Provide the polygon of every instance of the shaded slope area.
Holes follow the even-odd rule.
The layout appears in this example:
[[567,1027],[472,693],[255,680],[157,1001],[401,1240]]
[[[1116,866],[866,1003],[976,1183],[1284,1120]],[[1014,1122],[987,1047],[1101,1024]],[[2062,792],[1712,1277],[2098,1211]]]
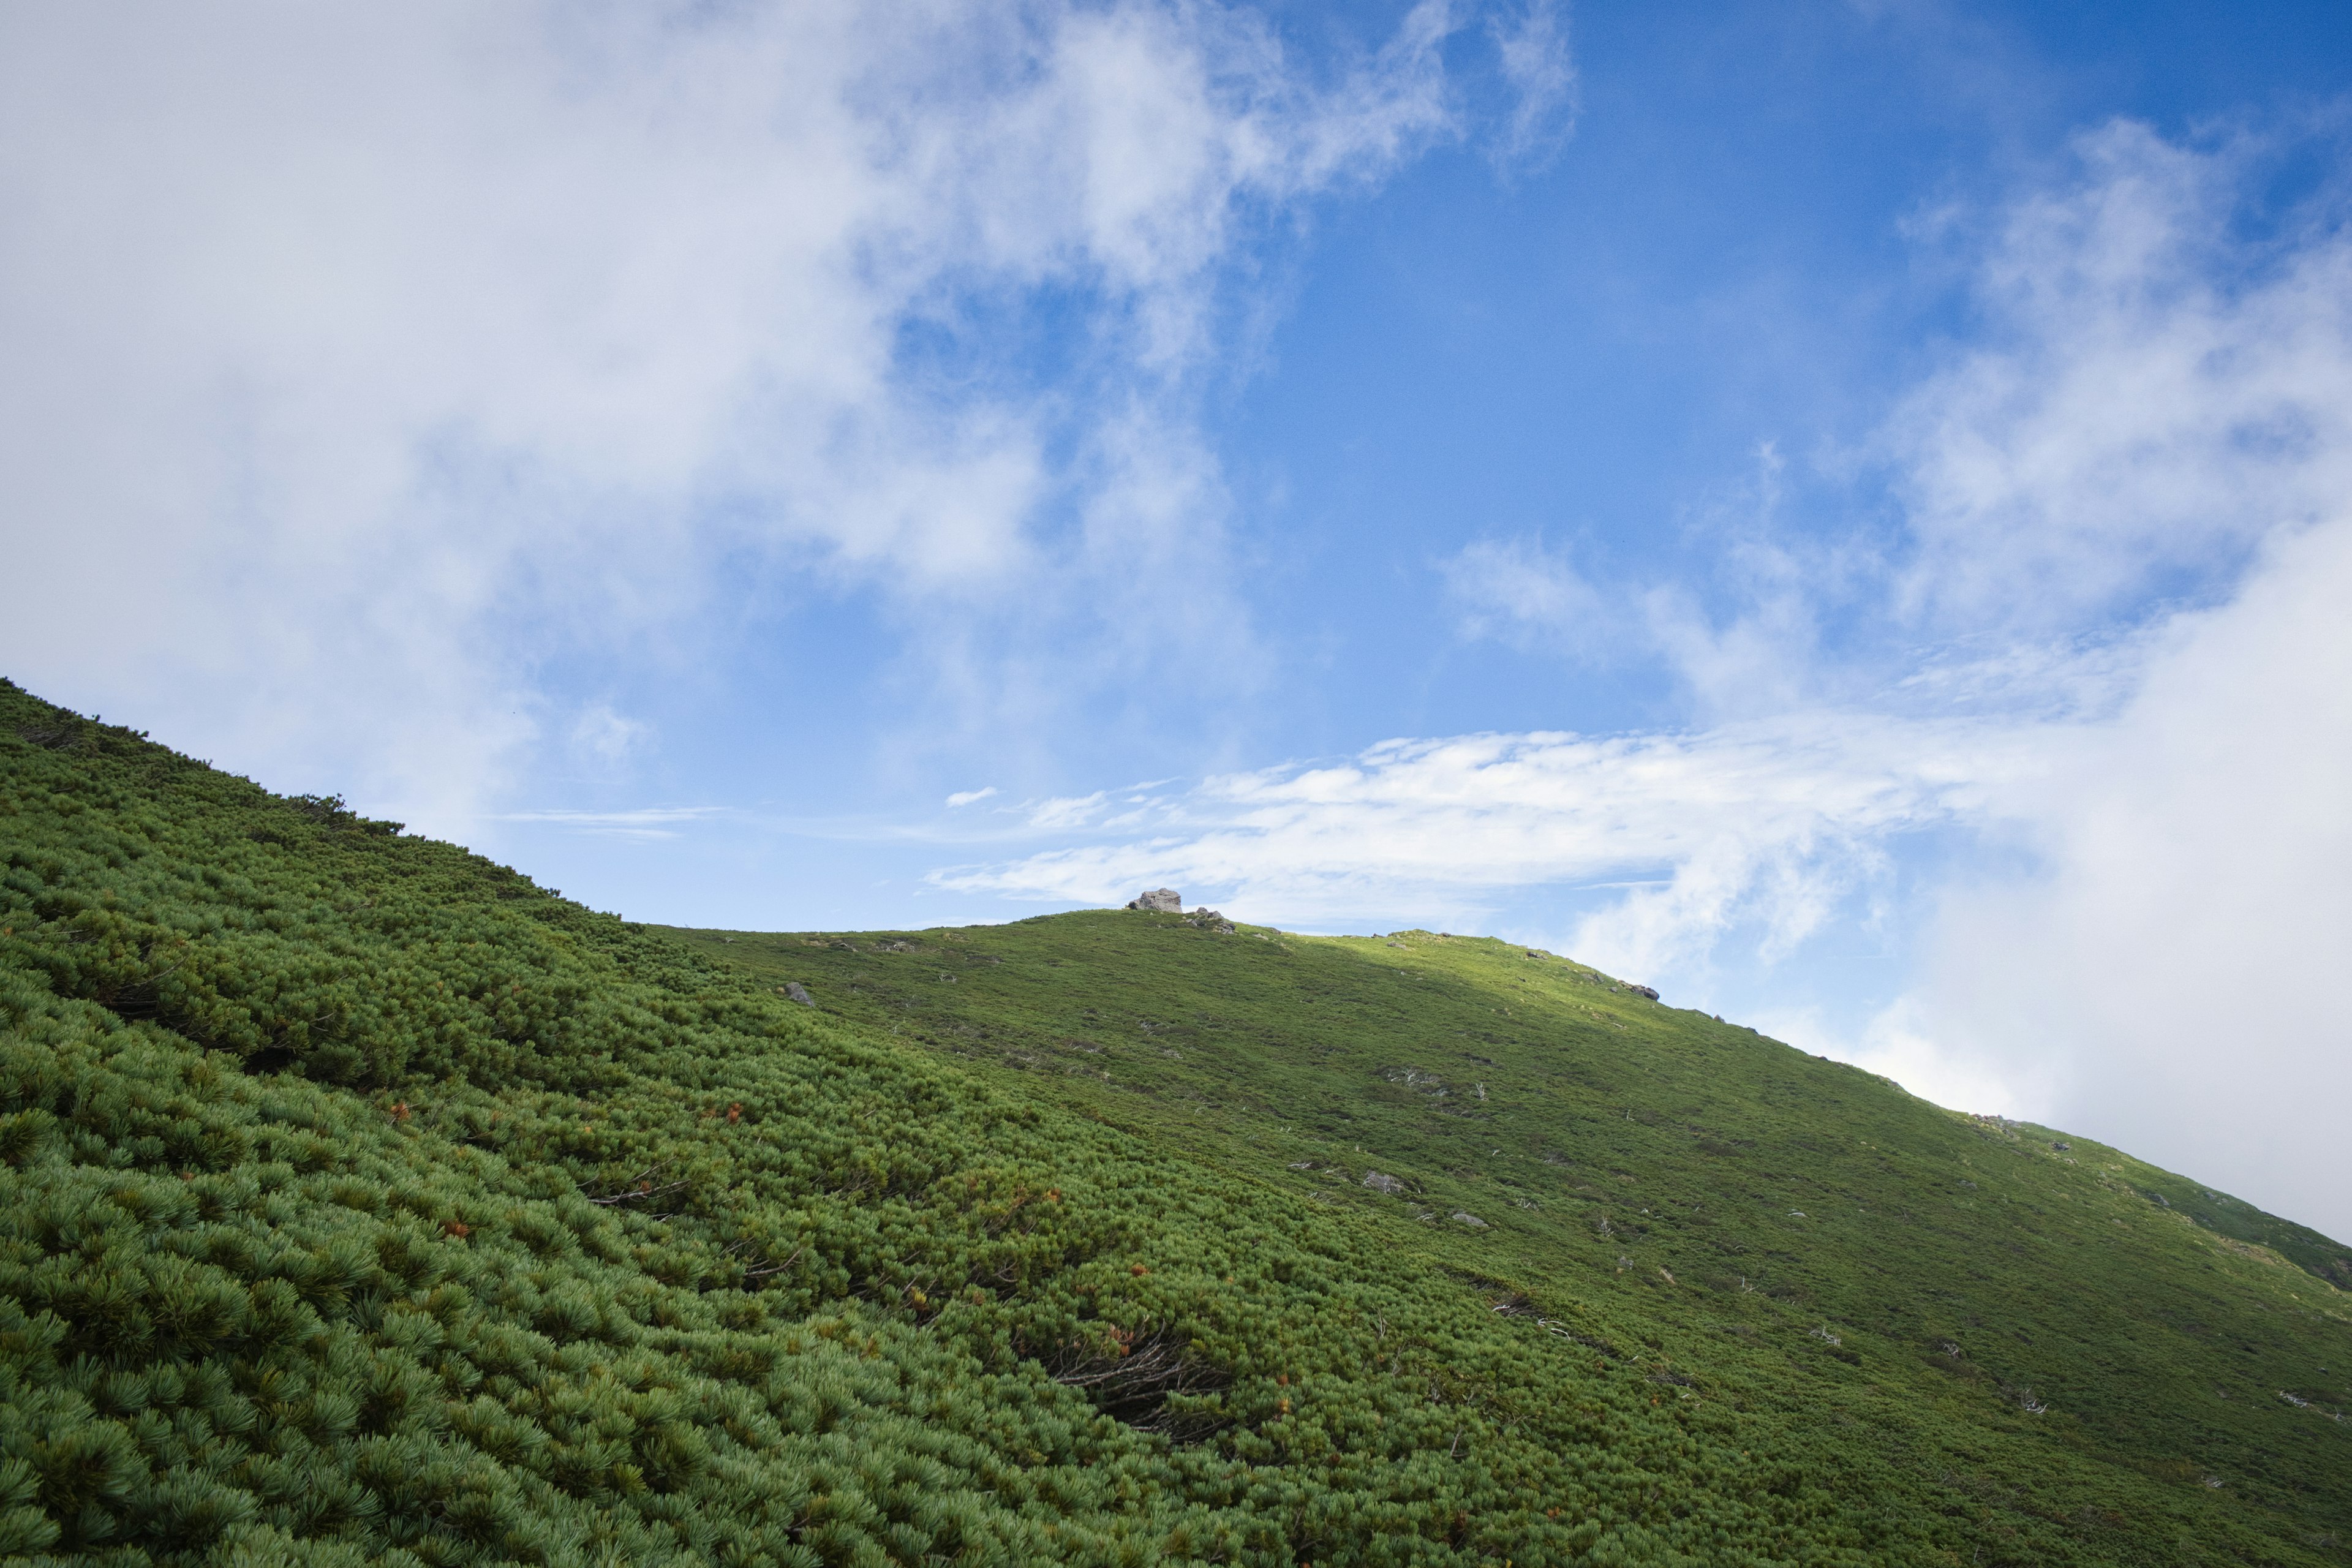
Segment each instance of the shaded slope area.
[[[1895,1350],[1780,1333],[1832,1310],[1604,1271],[1544,1188],[1530,1211],[1488,1202],[1503,1177],[1465,1154],[1416,1057],[1394,1065],[1395,1196],[1363,1188],[1350,1134],[1276,1105],[1290,1069],[1245,1096],[1184,1078],[1218,1043],[1191,999],[1205,985],[1237,1021],[1276,992],[1184,931],[1086,920],[1027,928],[1074,950],[1026,959],[942,934],[906,944],[961,1001],[922,1015],[825,981],[853,1009],[826,1016],[778,997],[778,979],[568,903],[480,858],[358,819],[333,800],[282,798],[0,686],[0,1559],[142,1563],[1716,1563],[2340,1562],[2335,1394],[2312,1385],[2301,1449],[2216,1427],[2278,1473],[2173,1479],[2174,1455],[2135,1467],[2060,1400],[2036,1416],[1978,1386],[2012,1370],[1973,1339],[1950,1373],[1883,1370]],[[1148,1022],[1198,1028],[1150,1086],[1004,1067],[987,1007],[1051,1004],[1055,982],[1015,982],[1024,963],[1126,973],[1168,959]],[[2308,1275],[2217,1254],[2204,1332],[2332,1351],[2340,1321],[2296,1318],[2267,1281]],[[1392,1008],[1417,1045],[1441,1039],[1487,982],[1397,963],[1356,961],[1349,1006]],[[1624,1196],[1656,1214],[1677,1164],[1635,1165]],[[1360,1101],[1335,1057],[1318,1116]],[[1490,1216],[1486,1227],[1412,1218],[1411,1201]],[[1678,1259],[1681,1233],[1662,1222],[1633,1246]],[[1279,1043],[1234,1038],[1227,1076]]]
[[2347,1248],[2079,1137],[1941,1110],[1859,1070],[1812,1058],[1711,1017],[1655,1004],[1589,968],[1509,944],[1412,931],[1380,939],[1310,939],[1245,928],[1230,935],[1168,915],[1104,910],[962,931],[845,934],[685,933],[705,951],[772,984],[804,983],[824,1011],[921,1042],[1041,1102],[1070,1105],[1377,1228],[1400,1255],[1486,1279],[1491,1297],[1570,1303],[1653,1337],[1687,1382],[1676,1397],[1718,1398],[1795,1429],[1826,1420],[1966,1507],[2087,1464],[2158,1480],[2189,1512],[2220,1497],[2252,1504],[2321,1551],[2338,1550],[2352,1507],[2352,1303]]

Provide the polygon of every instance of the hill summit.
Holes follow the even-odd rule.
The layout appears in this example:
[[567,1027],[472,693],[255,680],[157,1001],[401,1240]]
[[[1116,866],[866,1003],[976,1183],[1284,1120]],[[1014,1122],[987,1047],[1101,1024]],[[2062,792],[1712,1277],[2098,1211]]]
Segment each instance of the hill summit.
[[0,684],[0,1557],[103,1563],[2330,1563],[2352,1556],[2352,1250],[2115,1150],[2046,1129],[1957,1114],[1550,953],[1443,932],[1319,939],[1144,906],[961,930],[789,933],[656,930],[589,911],[505,868],[316,797],[281,797]]

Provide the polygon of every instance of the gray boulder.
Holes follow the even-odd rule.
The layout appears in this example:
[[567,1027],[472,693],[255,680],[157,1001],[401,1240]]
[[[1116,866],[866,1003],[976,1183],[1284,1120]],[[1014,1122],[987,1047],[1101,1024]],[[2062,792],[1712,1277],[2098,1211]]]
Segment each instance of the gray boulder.
[[814,1004],[812,996],[799,982],[789,983],[784,989],[790,1000],[800,1005],[813,1007]]
[[1376,1171],[1370,1171],[1362,1177],[1362,1185],[1383,1194],[1394,1194],[1406,1191],[1406,1184],[1396,1177]]
[[1175,889],[1162,888],[1142,893],[1126,907],[1130,910],[1181,914],[1182,910],[1181,896]]

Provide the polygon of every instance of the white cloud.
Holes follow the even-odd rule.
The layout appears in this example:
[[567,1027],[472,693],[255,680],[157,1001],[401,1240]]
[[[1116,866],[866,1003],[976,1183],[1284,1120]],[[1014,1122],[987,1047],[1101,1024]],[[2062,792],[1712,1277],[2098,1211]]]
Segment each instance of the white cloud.
[[2290,532],[2277,540],[2239,596],[2224,608],[2183,616],[2150,663],[2142,689],[2116,721],[2086,732],[2004,809],[2023,825],[2039,856],[2032,872],[1964,888],[1951,899],[1914,1006],[1925,1031],[2002,1069],[2053,1079],[2043,1100],[2049,1116],[2341,1236],[2352,1236],[2352,1174],[2331,1108],[2352,1102],[2352,1055],[2345,1030],[2344,954],[2352,949],[2352,520]]
[[[177,738],[293,782],[318,777],[449,830],[509,779],[535,735],[564,736],[533,671],[566,654],[691,634],[724,561],[768,561],[793,588],[855,581],[929,607],[918,626],[1025,599],[1015,587],[1072,572],[1111,606],[1138,574],[1220,595],[1219,491],[1191,418],[1191,377],[1221,343],[1223,282],[1247,239],[1299,200],[1381,173],[1449,124],[1439,47],[1454,18],[1426,0],[1378,57],[1313,80],[1252,12],[1154,0],[914,4],[877,16],[848,0],[717,7],[426,4],[383,11],[257,4],[224,16],[164,5],[10,9],[0,30],[0,442],[11,570],[40,584],[0,626],[0,657],[20,679],[66,699],[177,715]],[[1033,385],[992,327],[1045,299],[1078,318],[1076,381]],[[1047,525],[1058,508],[1087,519],[1075,545]]]
[[499,813],[495,819],[501,822],[552,825],[599,836],[662,839],[677,837],[679,826],[719,816],[724,808],[710,806],[683,806],[679,807],[648,807],[613,811],[556,809]]
[[1557,646],[1587,656],[1598,651],[1610,631],[1626,619],[1579,571],[1566,553],[1533,538],[1485,539],[1475,540],[1439,564],[1448,597],[1457,612],[1460,633],[1466,637],[1491,637],[1523,647]]
[[2207,153],[2167,142],[2145,126],[2123,121],[2079,141],[2080,179],[2013,207],[1979,276],[1985,341],[1912,394],[1888,429],[1885,449],[1899,468],[1918,555],[1904,588],[1914,605],[1947,625],[2032,629],[2074,626],[2191,582],[2228,581],[2272,531],[2331,516],[2352,491],[2352,253],[2324,212],[2287,223],[2284,239],[2259,245],[2232,237],[2234,221],[2266,148],[2252,140]]
[[1993,794],[1989,817],[2015,851],[1950,888],[1916,989],[1897,1005],[1906,1028],[1948,1059],[2017,1085],[2042,1118],[2101,1137],[2340,1236],[2352,1236],[2352,1169],[2320,1110],[2352,1096],[2338,975],[2352,924],[2352,242],[2335,211],[2298,213],[2259,243],[2231,219],[2270,150],[2252,141],[2200,153],[2122,123],[2084,140],[2081,181],[2021,205],[1987,268],[2000,337],[1919,389],[1889,437],[1912,478],[1921,552],[1914,603],[1999,626],[2081,627],[2152,591],[2198,599],[2070,662],[2025,641],[2010,657],[2063,671],[2103,699],[2101,721],[2053,732],[2046,767]]
[[1846,1061],[1896,1082],[1908,1092],[1937,1104],[1979,1114],[2029,1119],[2047,1115],[2054,1100],[2048,1064],[1994,1060],[1979,1052],[1953,1046],[1923,1030],[1916,1002],[1905,997],[1880,1010],[1853,1037],[1824,1020],[1818,1009],[1765,1005],[1741,1019],[1764,1034],[1814,1053]]
[[1718,604],[1706,605],[1687,583],[1669,580],[1594,582],[1565,551],[1537,538],[1478,538],[1438,563],[1460,635],[1568,657],[1589,668],[1657,658],[1678,678],[1703,720],[1798,710],[1828,702],[1818,646],[1823,578],[1837,579],[1852,568],[1817,542],[1797,541],[1778,526],[1785,458],[1769,439],[1751,452],[1751,473],[1704,500]]
[[1001,792],[992,784],[977,790],[957,792],[947,795],[945,804],[950,808],[960,808],[996,795]]
[[1099,818],[1108,800],[1107,792],[1097,791],[1084,796],[1051,798],[1028,805],[1025,820],[1033,829],[1048,830],[1076,827],[1091,824]]
[[1548,0],[1528,0],[1513,15],[1498,14],[1489,20],[1489,32],[1496,48],[1502,75],[1517,100],[1494,150],[1498,159],[1507,164],[1526,162],[1557,151],[1573,132],[1579,103],[1579,79],[1569,46],[1568,26],[1558,5]]
[[573,752],[609,768],[624,762],[642,746],[650,732],[646,724],[623,715],[607,703],[594,703],[578,712],[571,727],[570,739]]
[[[1639,974],[1701,962],[1714,940],[1745,923],[1771,952],[1802,940],[1851,885],[1873,877],[1885,838],[1974,816],[1989,789],[2032,768],[2033,736],[2000,725],[1807,712],[1698,734],[1591,739],[1568,734],[1487,735],[1386,742],[1342,764],[1282,768],[1219,777],[1133,814],[1114,840],[1047,850],[1013,862],[937,873],[934,881],[955,889],[1044,900],[1116,902],[1147,883],[1194,888],[1257,919],[1317,922],[1401,911],[1416,918],[1478,909],[1510,890],[1658,873],[1578,931],[1575,950],[1593,962]],[[1100,795],[1052,803],[1032,815],[1033,826],[1075,829],[1091,822]]]

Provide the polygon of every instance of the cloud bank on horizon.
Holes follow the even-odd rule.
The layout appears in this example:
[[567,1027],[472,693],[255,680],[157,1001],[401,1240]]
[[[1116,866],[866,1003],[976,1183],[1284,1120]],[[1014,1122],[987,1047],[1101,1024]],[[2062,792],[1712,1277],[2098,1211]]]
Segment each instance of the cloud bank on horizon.
[[[1694,64],[1542,3],[1280,18],[1236,5],[996,5],[627,9],[32,13],[0,21],[0,457],[20,599],[0,638],[13,677],[292,788],[333,787],[649,917],[824,927],[1115,902],[1163,881],[1246,918],[1329,930],[1444,923],[1543,942],[1960,1104],[2063,1123],[2352,1236],[2352,1175],[2311,1110],[2352,1097],[2334,967],[2352,925],[2352,245],[2342,119],[2289,93],[2214,115],[2064,98],[2063,59],[2016,92],[2069,105],[2026,156],[1954,136],[1940,174],[1872,163],[1880,194],[1722,209],[1766,237],[1835,231],[1854,305],[1808,301],[1748,244],[1693,239],[1721,128],[1673,121]],[[1849,16],[1834,46],[1934,73],[1934,30]],[[1687,197],[1634,198],[1672,132],[1691,137]],[[1580,362],[1618,379],[1604,396],[1554,378]],[[1565,281],[1537,308],[1512,289],[1549,268]],[[1493,385],[1483,430],[1447,423]]]

